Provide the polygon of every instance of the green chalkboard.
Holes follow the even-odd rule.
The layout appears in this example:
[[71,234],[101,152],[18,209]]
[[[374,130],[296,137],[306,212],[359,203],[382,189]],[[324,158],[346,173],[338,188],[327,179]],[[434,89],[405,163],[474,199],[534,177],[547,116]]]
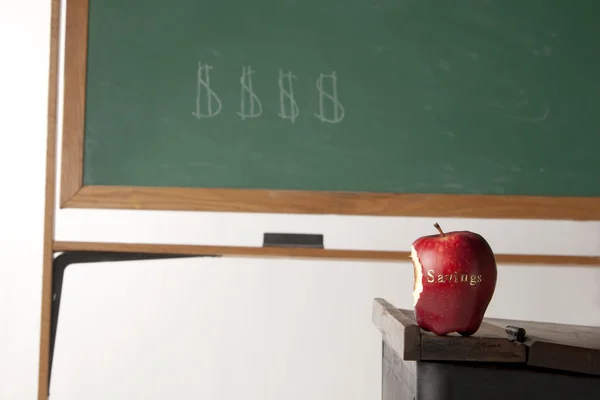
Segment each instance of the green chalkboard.
[[568,196],[600,196],[600,133],[598,97],[600,93],[600,2],[591,0],[320,0],[89,0],[83,179],[83,185],[306,190],[313,191]]

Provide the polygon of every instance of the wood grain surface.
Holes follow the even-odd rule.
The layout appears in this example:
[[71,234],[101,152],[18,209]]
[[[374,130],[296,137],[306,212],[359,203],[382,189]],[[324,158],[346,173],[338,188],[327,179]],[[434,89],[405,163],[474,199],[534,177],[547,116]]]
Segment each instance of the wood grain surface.
[[[99,251],[120,252],[167,253],[193,255],[210,255],[256,257],[286,257],[311,258],[384,261],[403,262],[410,263],[410,252],[324,249],[308,248],[216,246],[193,245],[161,244],[129,243],[55,241],[54,246],[54,251]],[[582,266],[595,267],[600,265],[600,257],[589,256],[568,256],[513,254],[496,254],[497,265],[513,264],[529,266]]]
[[38,376],[38,400],[48,399],[49,377],[50,323],[52,300],[52,272],[54,236],[56,180],[57,120],[58,68],[59,64],[60,8],[60,0],[52,0],[51,5],[50,38],[49,81],[47,119],[47,138],[45,188],[44,223],[42,271],[41,317]]
[[[60,206],[64,205],[68,199],[73,198],[82,187],[83,177],[84,132],[87,54],[87,42],[88,0],[68,0],[66,4],[67,21],[65,30],[64,89],[63,119],[61,161],[61,179]],[[57,102],[56,98],[51,100]]]
[[526,343],[529,348],[529,352],[527,364],[533,366],[563,370],[600,376],[600,327],[576,325],[568,325],[544,322],[498,319],[488,319],[490,323],[500,327],[511,325],[526,329]]
[[[451,195],[364,193],[226,189],[133,187],[109,186],[82,186],[81,175],[65,172],[63,179],[67,179],[62,189],[61,208],[95,208],[114,209],[237,212],[357,215],[380,216],[409,216],[517,219],[590,220],[600,220],[600,198],[592,198],[479,195]],[[72,168],[82,169],[79,155],[83,149],[71,149],[74,145],[83,146],[83,132],[72,129],[62,135],[77,135],[77,138],[68,139],[63,145],[63,154],[72,152],[71,161],[63,164],[63,171]],[[80,188],[72,195],[74,187]]]
[[417,361],[421,359],[421,338],[420,329],[416,322],[405,315],[402,311],[397,309],[384,299],[376,298],[373,302],[372,317],[373,323],[377,326],[381,333],[384,341],[404,360],[408,360]]
[[[373,323],[382,333],[384,341],[406,361],[441,361],[522,363],[536,367],[600,376],[600,327],[505,319],[485,318],[480,328],[473,336],[463,337],[457,334],[439,336],[421,329],[416,330],[414,310],[398,309],[384,299],[376,298],[373,302]],[[505,330],[509,325],[525,329],[526,337],[522,343],[515,340]],[[420,340],[414,339],[418,335]]]

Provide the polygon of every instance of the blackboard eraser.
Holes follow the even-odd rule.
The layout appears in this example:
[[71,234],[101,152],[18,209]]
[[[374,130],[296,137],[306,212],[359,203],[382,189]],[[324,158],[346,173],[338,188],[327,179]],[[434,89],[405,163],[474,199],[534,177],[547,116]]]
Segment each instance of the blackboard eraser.
[[263,247],[310,248],[324,249],[324,239],[322,234],[306,234],[284,233],[264,233],[263,240]]

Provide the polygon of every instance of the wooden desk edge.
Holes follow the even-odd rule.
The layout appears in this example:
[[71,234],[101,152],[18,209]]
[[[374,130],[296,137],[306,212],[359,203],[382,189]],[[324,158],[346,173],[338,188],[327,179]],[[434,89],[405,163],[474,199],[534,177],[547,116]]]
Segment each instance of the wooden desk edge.
[[[405,361],[471,361],[525,363],[527,359],[527,346],[510,340],[508,337],[471,337],[437,336],[423,332],[405,310],[396,308],[382,297],[373,299],[372,319],[374,324],[380,331],[385,342]],[[492,352],[487,351],[488,347],[493,347],[496,351]]]
[[529,355],[527,364],[533,367],[538,367],[597,376],[600,376],[600,350],[548,342],[533,341],[529,346]]
[[372,320],[381,333],[384,341],[405,361],[419,361],[421,358],[421,331],[417,324],[387,301],[381,298],[373,299]]
[[[428,361],[482,362],[505,363],[526,363],[528,358],[528,346],[524,344],[513,341],[508,338],[471,337],[421,335],[421,361]],[[490,348],[494,350],[489,351]]]

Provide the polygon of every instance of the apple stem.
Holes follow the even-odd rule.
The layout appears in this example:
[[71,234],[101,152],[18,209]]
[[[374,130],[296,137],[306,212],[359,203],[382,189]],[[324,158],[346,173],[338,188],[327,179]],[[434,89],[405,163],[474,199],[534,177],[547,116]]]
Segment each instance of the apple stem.
[[443,238],[445,235],[445,234],[438,223],[435,223],[434,226],[439,232]]

